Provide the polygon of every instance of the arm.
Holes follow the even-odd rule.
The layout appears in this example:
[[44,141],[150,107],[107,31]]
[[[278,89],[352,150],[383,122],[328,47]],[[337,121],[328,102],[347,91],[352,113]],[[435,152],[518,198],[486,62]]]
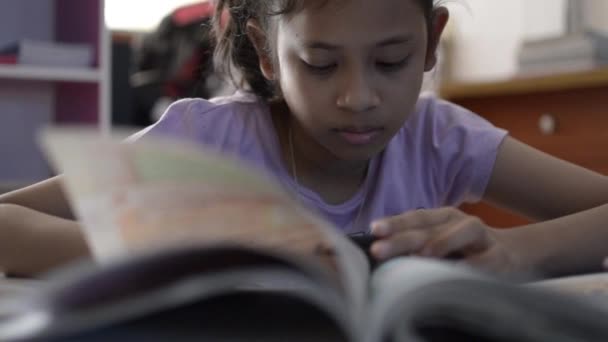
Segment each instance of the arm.
[[371,230],[379,240],[372,245],[372,252],[377,259],[384,259],[405,254],[417,254],[428,257],[453,258],[493,273],[519,274],[526,273],[548,277],[602,270],[603,260],[608,254],[608,177],[590,171],[555,158],[507,137],[499,148],[496,163],[485,194],[484,199],[499,206],[539,219],[541,222],[516,229],[495,229],[487,226],[479,219],[465,214],[454,208],[445,208],[413,211],[374,222]]
[[61,177],[56,177],[46,181],[15,191],[0,196],[0,272],[31,276],[43,272],[77,258],[89,256],[89,251],[77,222],[72,220],[73,215],[66,198],[61,188]]
[[89,251],[78,223],[74,221],[53,216],[20,206],[9,204],[0,204],[0,272],[25,276],[32,276],[77,259],[90,256]]
[[67,219],[73,219],[74,216],[70,207],[67,199],[61,187],[62,177],[58,176],[27,187],[4,194],[0,194],[0,204],[14,204],[28,208],[51,215]]
[[525,227],[525,229],[516,229],[503,232],[508,246],[528,261],[544,274],[552,276],[601,270],[604,257],[608,256],[608,177],[593,172],[553,157],[534,149],[511,138],[507,138],[500,148],[495,167],[484,198],[489,202],[542,221]]

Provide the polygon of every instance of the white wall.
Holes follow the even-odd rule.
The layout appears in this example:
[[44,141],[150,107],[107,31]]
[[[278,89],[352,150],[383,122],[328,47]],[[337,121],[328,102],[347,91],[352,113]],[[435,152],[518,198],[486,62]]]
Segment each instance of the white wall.
[[567,4],[565,0],[527,0],[522,7],[523,11],[523,21],[524,25],[522,38],[527,39],[539,39],[547,37],[560,35],[565,32],[565,11]]
[[[488,81],[508,78],[514,75],[517,69],[517,56],[519,48],[523,41],[562,35],[566,30],[565,16],[567,5],[567,0],[455,0],[449,2],[453,25],[451,35],[452,46],[451,75],[455,81]],[[588,28],[608,34],[608,0],[576,0],[583,4]]]
[[449,7],[452,15],[452,28],[451,37],[452,44],[451,77],[456,81],[489,81],[511,77],[517,72],[517,56],[520,45],[525,39],[535,39],[562,34],[564,30],[563,14],[565,7],[565,0],[461,0],[450,3]]
[[452,14],[451,58],[452,72],[451,77],[457,81],[480,81],[507,77],[513,73],[516,66],[515,62],[516,50],[523,32],[524,25],[522,16],[524,0],[467,0],[465,5],[458,3],[450,6]]
[[199,2],[196,0],[105,0],[105,6],[106,22],[109,28],[113,30],[138,31],[149,31],[155,28],[162,18],[179,6]]

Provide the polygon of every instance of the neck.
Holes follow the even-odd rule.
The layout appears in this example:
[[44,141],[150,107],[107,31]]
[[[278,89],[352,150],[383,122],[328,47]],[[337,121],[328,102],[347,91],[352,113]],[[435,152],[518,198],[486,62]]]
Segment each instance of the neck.
[[356,192],[365,179],[369,161],[349,161],[338,158],[308,135],[294,120],[290,119],[290,113],[284,104],[275,104],[271,111],[275,128],[279,138],[283,160],[286,167],[299,184],[303,185],[315,191],[331,202],[339,202],[349,197]]

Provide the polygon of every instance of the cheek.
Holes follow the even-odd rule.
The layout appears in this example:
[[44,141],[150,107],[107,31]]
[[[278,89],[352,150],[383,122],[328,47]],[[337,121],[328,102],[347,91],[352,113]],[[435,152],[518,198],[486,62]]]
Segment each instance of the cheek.
[[312,111],[321,106],[327,106],[327,102],[329,94],[327,87],[328,83],[317,80],[309,74],[299,65],[297,61],[286,59],[281,62],[279,82],[283,95],[293,110],[304,112]]
[[401,103],[402,106],[407,105],[417,100],[419,96],[422,84],[423,76],[422,74],[408,73],[400,77],[399,81],[392,82],[392,86],[386,87],[384,90],[384,101],[392,104],[397,103]]
[[424,61],[420,59],[415,59],[406,69],[393,79],[388,82],[389,86],[384,88],[383,91],[390,103],[398,102],[403,105],[407,105],[413,102],[416,102],[420,93],[424,76]]
[[306,97],[308,93],[314,89],[310,87],[308,80],[298,71],[293,69],[295,68],[291,65],[287,64],[282,68],[283,72],[281,74],[280,81],[281,89],[285,95]]
[[383,103],[390,116],[390,120],[396,129],[402,126],[414,109],[420,94],[423,77],[423,72],[413,67],[405,71],[398,77],[386,83],[388,86],[383,88]]
[[[307,93],[314,90],[314,87],[311,87],[311,80],[304,72],[297,61],[292,58],[286,58],[281,60],[280,71],[281,69],[280,79],[280,83],[283,91],[286,92],[297,91],[301,93]],[[306,97],[306,94],[302,95]]]

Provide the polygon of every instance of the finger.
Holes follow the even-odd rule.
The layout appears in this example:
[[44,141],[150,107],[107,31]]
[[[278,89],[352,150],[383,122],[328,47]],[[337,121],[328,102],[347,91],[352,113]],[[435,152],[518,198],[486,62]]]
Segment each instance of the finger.
[[373,222],[371,226],[371,233],[377,237],[387,237],[398,232],[406,230],[426,228],[439,225],[448,221],[458,213],[458,211],[452,208],[439,208],[441,209],[419,210],[411,211],[400,215],[389,217],[379,220]]
[[468,218],[455,223],[457,224],[449,223],[443,227],[438,227],[433,230],[439,232],[427,242],[421,253],[422,256],[445,258],[451,255],[467,255],[473,252],[483,250],[489,247],[489,243],[488,236],[485,228],[477,218]]
[[414,230],[397,234],[389,238],[376,241],[372,245],[370,250],[372,255],[379,260],[383,260],[400,255],[407,255],[420,251],[427,241],[429,237],[429,232],[422,230]]

